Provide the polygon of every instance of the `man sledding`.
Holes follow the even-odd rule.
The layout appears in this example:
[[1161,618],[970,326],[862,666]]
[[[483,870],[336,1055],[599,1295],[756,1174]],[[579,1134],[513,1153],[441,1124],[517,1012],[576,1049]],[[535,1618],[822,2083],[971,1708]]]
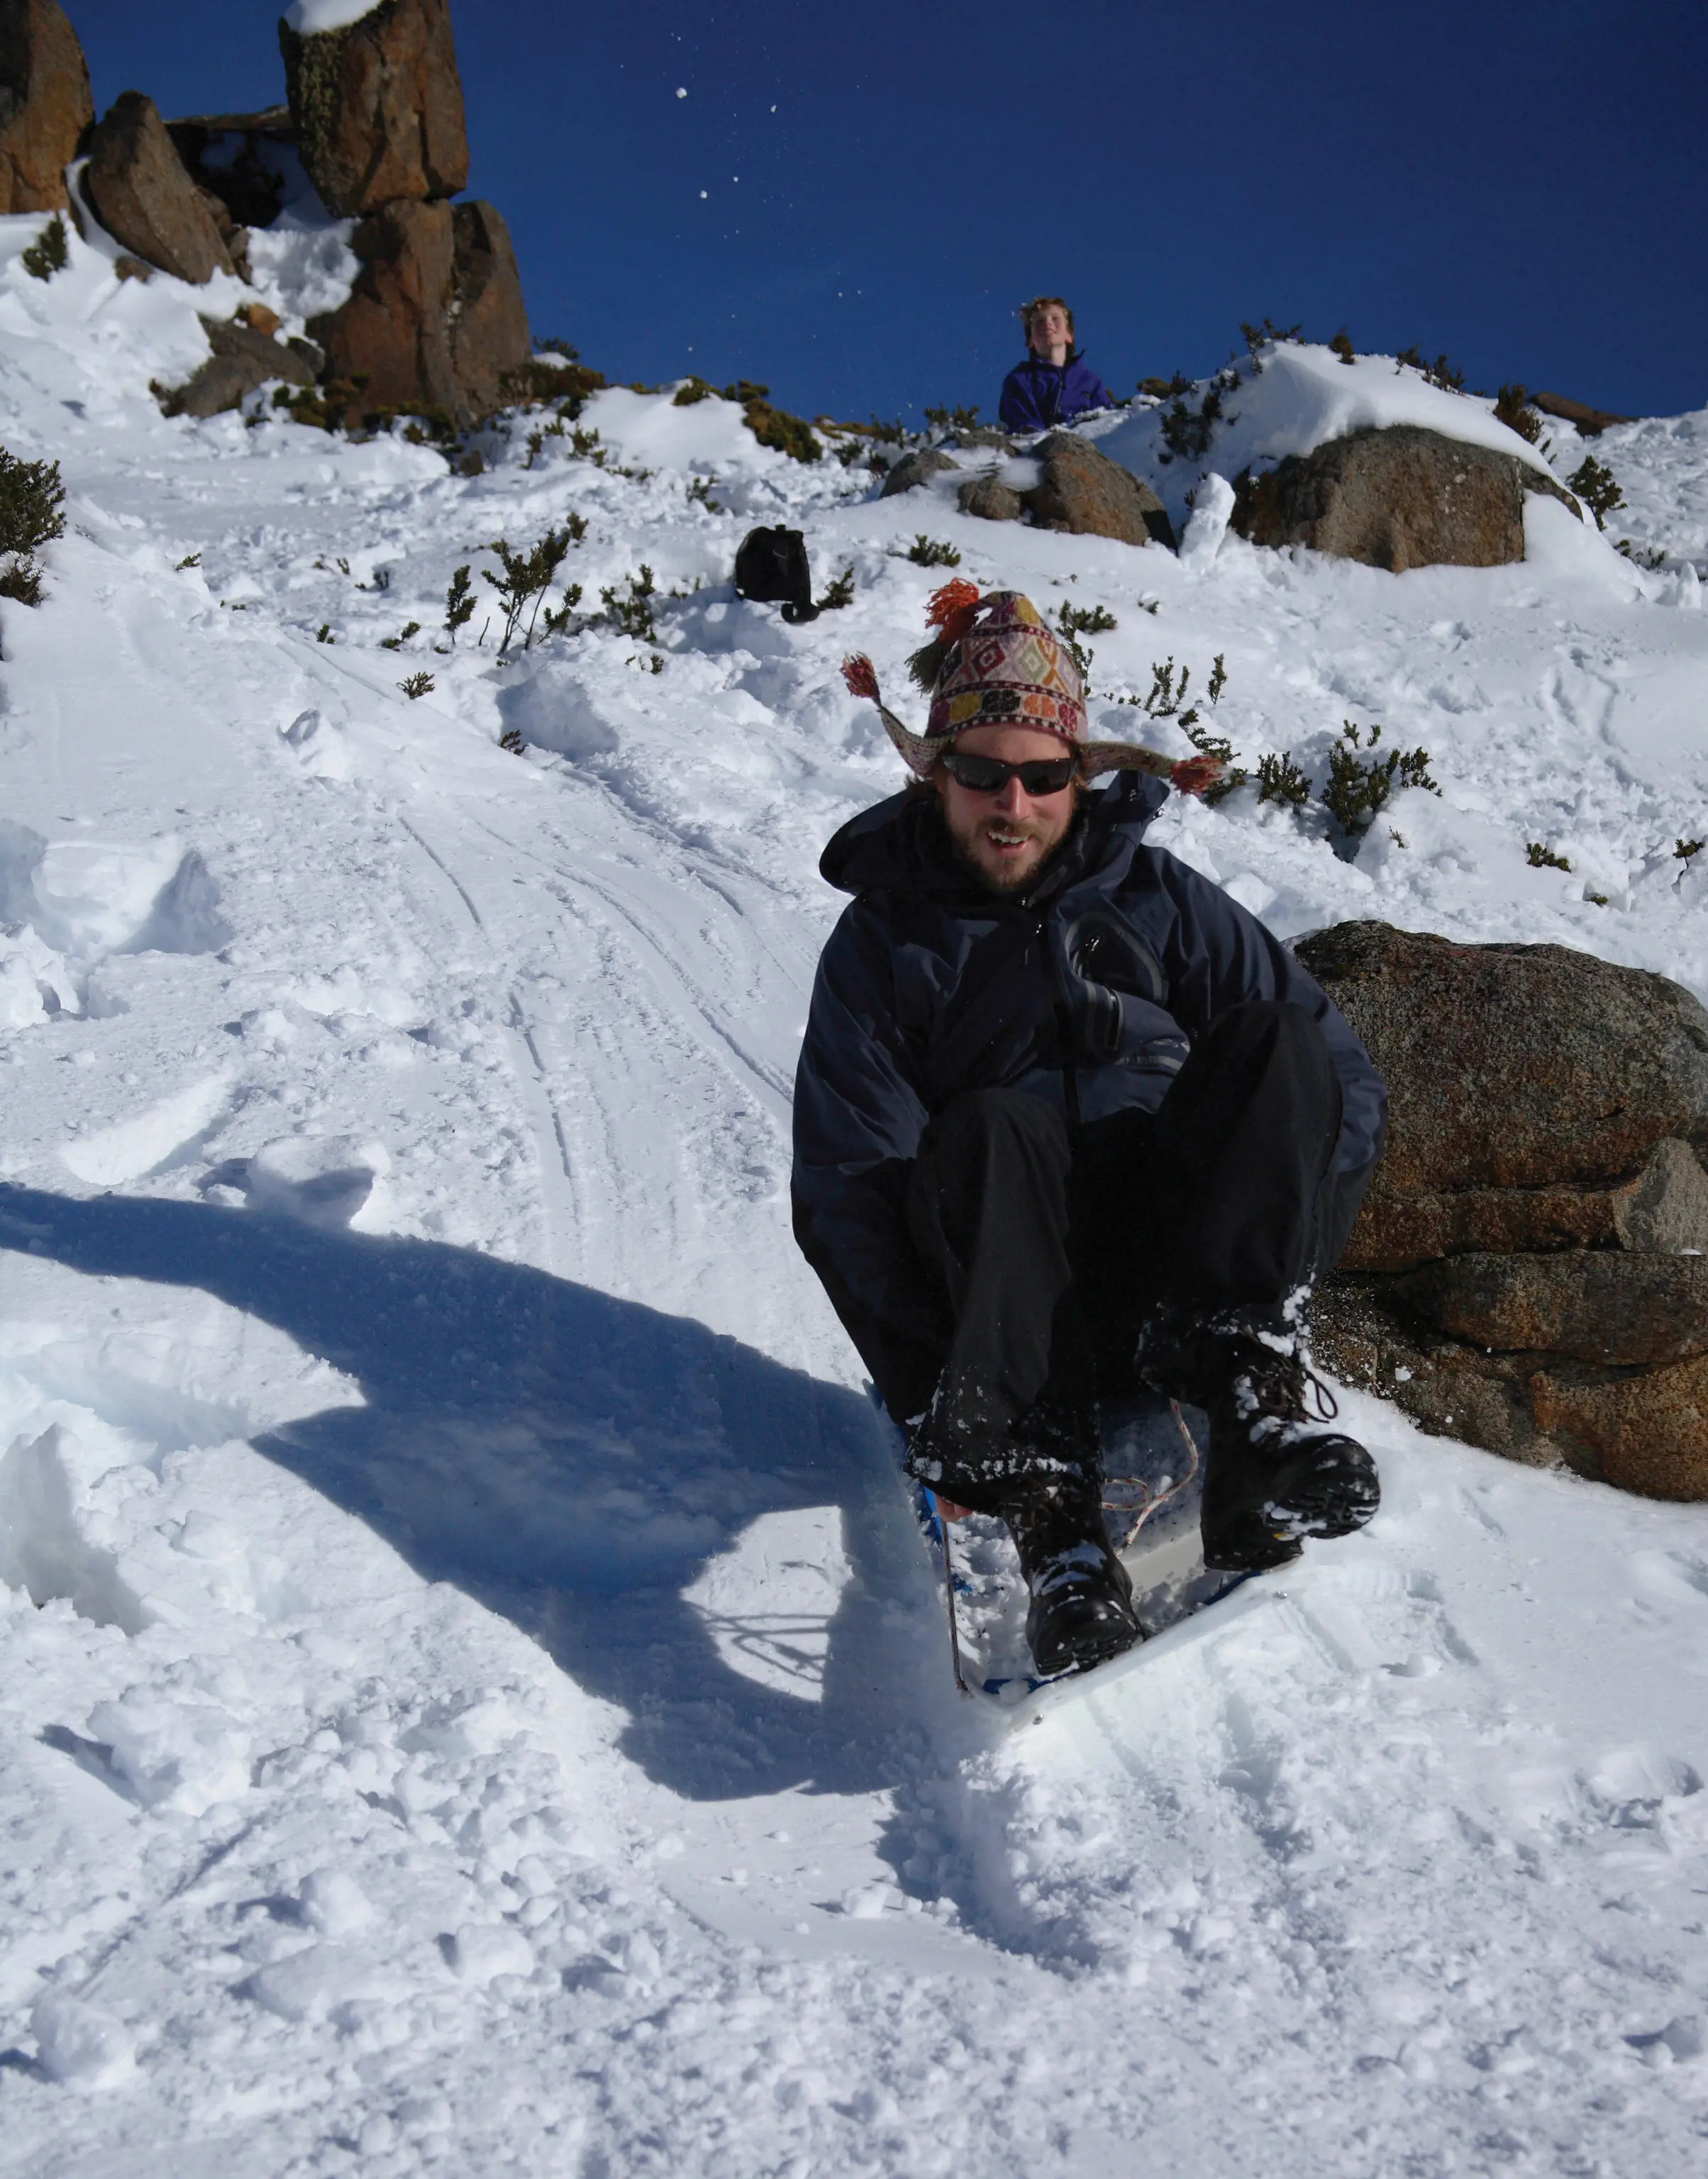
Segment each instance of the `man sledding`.
[[908,1441],[907,1467],[947,1505],[1001,1517],[1013,1534],[1030,1596],[1026,1634],[1041,1675],[1096,1664],[1140,1638],[1129,1579],[1109,1543],[1101,1512],[1098,1401],[1139,1384],[1208,1411],[1202,1545],[1209,1567],[1259,1570],[1297,1556],[1302,1538],[1347,1534],[1376,1510],[1378,1479],[1367,1451],[1328,1424],[1334,1406],[1306,1366],[1303,1342],[1312,1285],[1338,1256],[1383,1145],[1386,1093],[1365,1051],[1327,996],[1253,915],[1143,835],[1167,787],[1199,793],[1218,776],[1215,762],[1090,739],[1075,661],[1024,596],[952,582],[931,601],[936,636],[910,663],[931,702],[922,736],[883,705],[869,659],[846,661],[849,689],[875,701],[913,777],[905,790],[844,825],[822,856],[823,876],[853,897],[821,958],[796,1086],[794,1232]]

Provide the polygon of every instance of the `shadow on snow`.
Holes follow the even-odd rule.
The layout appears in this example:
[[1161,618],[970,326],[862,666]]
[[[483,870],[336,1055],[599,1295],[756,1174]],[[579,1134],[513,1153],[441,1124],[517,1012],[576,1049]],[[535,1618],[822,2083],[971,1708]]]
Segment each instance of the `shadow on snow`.
[[[810,1784],[817,1791],[858,1792],[900,1782],[910,1704],[896,1701],[898,1673],[942,1666],[909,1638],[927,1625],[893,1600],[919,1595],[923,1568],[867,1403],[700,1325],[466,1249],[406,1238],[325,1231],[250,1211],[114,1195],[82,1201],[20,1188],[0,1188],[0,1243],[89,1273],[196,1287],[277,1327],[357,1381],[367,1405],[327,1409],[255,1439],[257,1449],[369,1525],[426,1579],[451,1583],[531,1634],[583,1688],[627,1712],[622,1750],[660,1783],[689,1798],[743,1797]],[[684,1590],[703,1564],[761,1513],[837,1504],[853,1574],[830,1625],[821,1704],[793,1699],[727,1668]]]

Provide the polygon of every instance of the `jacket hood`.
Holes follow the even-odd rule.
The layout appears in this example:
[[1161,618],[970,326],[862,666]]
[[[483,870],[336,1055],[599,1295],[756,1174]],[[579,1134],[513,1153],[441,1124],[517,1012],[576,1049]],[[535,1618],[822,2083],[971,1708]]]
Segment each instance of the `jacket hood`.
[[820,874],[832,886],[856,896],[884,890],[917,892],[946,901],[961,899],[987,908],[1004,897],[1033,899],[1051,897],[1081,876],[1106,869],[1114,860],[1129,859],[1169,792],[1166,782],[1151,775],[1123,771],[1108,788],[1088,793],[1074,830],[1032,889],[1019,896],[1001,896],[976,884],[949,850],[934,797],[914,788],[905,789],[849,820],[831,839],[820,859]]

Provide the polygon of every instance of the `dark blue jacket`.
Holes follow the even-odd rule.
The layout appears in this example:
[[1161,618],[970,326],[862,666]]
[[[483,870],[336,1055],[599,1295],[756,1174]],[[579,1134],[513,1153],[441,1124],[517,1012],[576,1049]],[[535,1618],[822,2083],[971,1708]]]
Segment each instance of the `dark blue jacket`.
[[1113,398],[1097,376],[1076,351],[1059,367],[1032,353],[1009,373],[1003,382],[999,408],[1001,424],[1013,432],[1030,433],[1051,429],[1090,410],[1114,406]]
[[1369,1056],[1332,1000],[1278,941],[1227,893],[1142,836],[1168,791],[1159,780],[1129,772],[1089,800],[1074,832],[1033,890],[1004,897],[979,886],[950,852],[934,799],[909,790],[869,810],[840,829],[821,858],[821,875],[854,896],[821,955],[795,1084],[793,1196],[795,1234],[896,1417],[916,1413],[933,1387],[951,1331],[908,1236],[904,1205],[909,1175],[928,1120],[959,1093],[1010,1086],[1051,1099],[1072,1122],[1159,1106],[1196,1035],[1225,1009],[1247,1001],[1281,999],[1306,1007],[1325,1030],[1343,1094],[1343,1126],[1335,1162],[1337,1221],[1343,1239],[1386,1136],[1386,1093]]

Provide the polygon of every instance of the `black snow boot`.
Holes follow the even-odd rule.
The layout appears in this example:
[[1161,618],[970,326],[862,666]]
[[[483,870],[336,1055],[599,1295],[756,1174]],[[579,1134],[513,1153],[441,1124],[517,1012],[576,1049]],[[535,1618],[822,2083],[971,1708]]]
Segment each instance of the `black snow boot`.
[[1036,1670],[1043,1679],[1090,1667],[1119,1654],[1143,1638],[1133,1609],[1130,1580],[1109,1545],[1096,1483],[1079,1476],[1032,1481],[1005,1500],[1002,1511],[1016,1546],[1030,1598],[1025,1632]]
[[[1221,1571],[1255,1572],[1287,1563],[1300,1555],[1303,1539],[1340,1538],[1365,1525],[1378,1508],[1381,1488],[1375,1463],[1365,1448],[1345,1433],[1322,1427],[1337,1412],[1332,1393],[1304,1365],[1293,1333],[1201,1329],[1186,1347],[1190,1399],[1208,1413],[1211,1435],[1200,1519],[1205,1567]],[[1315,1415],[1307,1404],[1307,1387],[1316,1402]]]

